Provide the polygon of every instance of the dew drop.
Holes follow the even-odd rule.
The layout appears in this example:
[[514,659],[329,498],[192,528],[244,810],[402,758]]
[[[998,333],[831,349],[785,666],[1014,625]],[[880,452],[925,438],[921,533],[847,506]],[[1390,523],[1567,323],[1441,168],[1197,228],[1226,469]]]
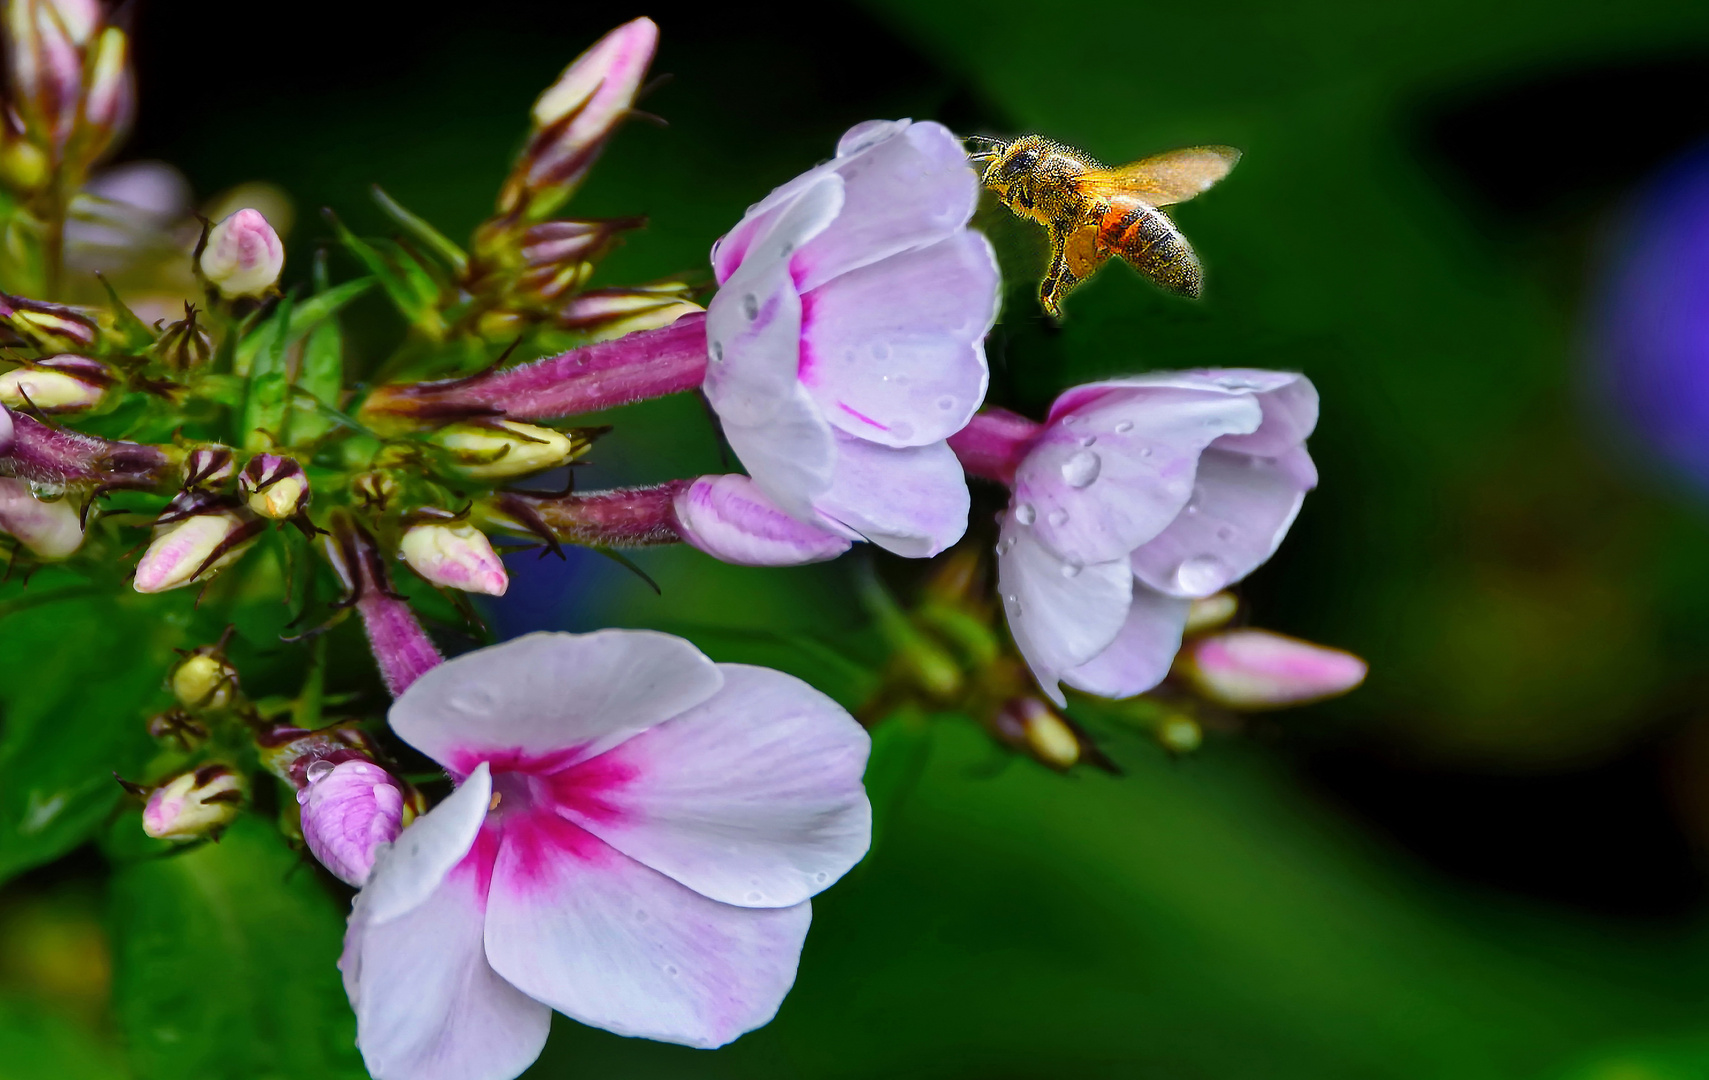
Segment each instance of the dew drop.
[[1004,596],[1004,604],[1006,612],[1011,619],[1019,618],[1022,614],[1022,606],[1017,595],[1011,593]]
[[1033,505],[1029,503],[1022,503],[1016,508],[1015,515],[1016,519],[1022,526],[1031,526],[1036,519],[1036,511]]
[[664,969],[667,974],[675,978],[679,973],[678,968],[674,965],[665,965]]
[[1098,477],[1101,467],[1101,460],[1097,454],[1088,450],[1080,450],[1063,462],[1061,469],[1062,478],[1073,488],[1084,488],[1091,484]]
[[1226,542],[1232,539],[1235,531],[1231,526],[1223,525],[1216,530],[1216,534],[1218,539]]
[[1015,546],[1015,540],[1012,538],[1005,538],[1000,541],[996,547],[996,554],[1000,556],[1006,555]]
[[1224,583],[1225,575],[1222,562],[1214,556],[1197,556],[1186,560],[1176,570],[1176,584],[1181,591],[1199,596],[1213,592]]
[[1131,421],[1124,420],[1117,423],[1114,428],[1115,433],[1122,434],[1131,430],[1134,426]]
[[711,360],[715,363],[721,363],[724,358],[724,349],[722,343],[718,341],[712,341],[710,348],[710,354]]
[[1063,426],[1072,428],[1080,422],[1080,417],[1074,414],[1070,414],[1063,417],[1061,421]]
[[757,891],[750,891],[745,898],[749,904],[758,903],[764,899],[763,894]]
[[1199,509],[1196,503],[1189,503],[1185,508],[1185,513],[1188,515],[1198,515]]
[[1139,455],[1142,458],[1149,458],[1153,455],[1153,450],[1150,446],[1140,448]]
[[827,872],[821,871],[814,874],[814,879],[816,883],[823,883],[827,881],[829,876]]
[[1049,514],[1047,519],[1050,525],[1056,527],[1060,527],[1068,522],[1069,516],[1066,511],[1058,509],[1053,511]]
[[64,498],[67,489],[64,484],[50,481],[30,480],[28,484],[29,490],[34,498],[42,502],[54,502]]
[[335,766],[330,762],[323,760],[316,760],[308,765],[305,770],[305,780],[310,784],[317,783],[331,773]]
[[745,316],[751,322],[756,319],[759,312],[759,303],[757,297],[752,293],[743,295],[742,302],[742,308]]
[[1060,572],[1064,578],[1072,578],[1076,577],[1081,573],[1083,568],[1080,563],[1069,561],[1062,564]]
[[1091,447],[1097,442],[1097,435],[1086,435],[1079,440],[1081,447]]
[[937,408],[946,412],[954,409],[956,405],[956,398],[947,395],[939,398],[936,402]]

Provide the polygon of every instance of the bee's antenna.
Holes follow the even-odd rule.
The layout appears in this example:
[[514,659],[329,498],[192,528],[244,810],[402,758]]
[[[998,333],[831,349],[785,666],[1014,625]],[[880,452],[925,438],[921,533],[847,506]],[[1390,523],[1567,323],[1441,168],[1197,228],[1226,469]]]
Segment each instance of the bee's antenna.
[[1008,144],[1003,140],[994,137],[982,135],[970,135],[963,139],[970,161],[991,160],[997,158]]

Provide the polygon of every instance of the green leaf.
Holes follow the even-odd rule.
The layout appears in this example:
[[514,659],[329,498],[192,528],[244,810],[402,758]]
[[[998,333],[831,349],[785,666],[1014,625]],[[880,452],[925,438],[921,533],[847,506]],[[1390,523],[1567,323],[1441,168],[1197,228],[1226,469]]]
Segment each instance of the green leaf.
[[84,1028],[28,1002],[0,1001],[0,1080],[125,1080],[126,1074],[116,1054]]
[[24,594],[23,601],[37,600],[33,607],[9,605],[0,621],[0,881],[68,852],[91,836],[122,797],[112,772],[134,773],[153,751],[146,733],[144,705],[158,689],[180,635],[165,623],[147,616],[145,602],[132,606],[102,597],[76,596],[58,601]]
[[438,310],[440,286],[410,254],[398,245],[389,241],[370,242],[353,235],[335,214],[328,210],[323,212],[339,240],[377,279],[398,308],[410,322],[437,338],[444,329]]
[[245,814],[218,843],[206,843],[173,855],[119,867],[112,884],[116,1011],[138,1080],[295,1080],[366,1076],[354,1046],[354,1024],[336,968],[343,928],[343,909],[268,823]]
[[[287,348],[301,340],[357,298],[369,291],[376,283],[374,277],[364,277],[323,290],[295,305],[290,312],[288,329],[283,342]],[[256,357],[265,345],[270,344],[276,331],[270,321],[244,337],[237,347],[234,370],[239,374],[249,374]]]
[[[343,335],[336,320],[326,318],[307,335],[296,381],[296,387],[327,407],[337,407],[343,384]],[[298,409],[293,411],[288,428],[287,443],[297,445],[314,440],[331,428],[333,422],[318,409]]]
[[265,450],[284,439],[286,421],[290,408],[289,380],[287,373],[287,353],[293,297],[287,292],[273,316],[260,332],[268,338],[268,346],[257,353],[252,364],[241,429],[244,448],[251,450]]
[[121,299],[112,285],[104,274],[96,273],[96,277],[108,295],[115,316],[114,329],[121,337],[122,348],[127,351],[138,351],[156,342],[156,335]]
[[426,221],[405,208],[394,200],[378,186],[374,185],[371,189],[372,196],[381,210],[450,269],[460,276],[466,272],[468,259],[465,251]]

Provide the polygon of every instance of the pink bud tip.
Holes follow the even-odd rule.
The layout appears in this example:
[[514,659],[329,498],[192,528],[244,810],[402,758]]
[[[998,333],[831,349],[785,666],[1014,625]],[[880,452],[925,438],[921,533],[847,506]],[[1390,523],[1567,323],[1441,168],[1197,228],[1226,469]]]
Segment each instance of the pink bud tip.
[[1257,709],[1284,707],[1345,694],[1360,685],[1366,676],[1369,665],[1353,654],[1255,628],[1217,633],[1188,643],[1176,661],[1176,669],[1204,698],[1234,709]]
[[418,573],[434,584],[469,592],[503,596],[508,587],[508,576],[503,564],[485,535],[473,527],[465,525],[419,524],[406,531],[400,544],[400,556]]
[[224,219],[212,228],[201,256],[200,267],[203,274],[227,298],[262,295],[278,281],[284,260],[284,250],[278,234],[258,210],[244,208]]
[[312,853],[334,875],[354,887],[364,886],[371,872],[379,846],[394,841],[401,831],[405,798],[399,783],[381,767],[366,760],[348,760],[334,766],[324,761],[309,765],[308,784],[297,796],[301,809],[301,826],[304,839]]

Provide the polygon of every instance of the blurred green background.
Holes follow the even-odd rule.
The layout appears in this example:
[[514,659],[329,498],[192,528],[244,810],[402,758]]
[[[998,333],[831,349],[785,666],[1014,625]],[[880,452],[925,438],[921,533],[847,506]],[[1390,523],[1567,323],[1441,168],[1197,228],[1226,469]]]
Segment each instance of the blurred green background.
[[[604,28],[649,13],[665,32],[657,70],[675,76],[645,102],[670,125],[625,128],[572,210],[582,215],[650,214],[652,227],[604,265],[603,280],[624,283],[703,266],[709,243],[770,188],[828,154],[845,126],[876,115],[942,119],[961,132],[1042,132],[1115,162],[1178,145],[1225,141],[1247,151],[1231,180],[1178,214],[1209,268],[1204,302],[1174,300],[1114,267],[1075,295],[1060,329],[1042,321],[1021,278],[991,344],[992,401],[1036,415],[1061,388],[1115,372],[1215,364],[1303,369],[1323,392],[1324,417],[1311,446],[1324,478],[1283,550],[1245,589],[1259,624],[1357,651],[1373,664],[1368,685],[1334,706],[1279,714],[1178,761],[1135,732],[1099,731],[1125,775],[1055,774],[1000,752],[966,722],[879,735],[885,767],[915,778],[881,806],[883,833],[869,861],[819,900],[799,982],[773,1025],[713,1054],[621,1039],[559,1020],[534,1077],[1140,1077],[1181,1080],[1353,1077],[1644,1080],[1709,1077],[1709,513],[1622,451],[1583,376],[1587,292],[1637,185],[1673,155],[1709,136],[1709,5],[1672,2],[1237,0],[1184,6],[1078,0],[612,8],[531,2],[449,7],[315,0],[247,12],[207,0],[138,5],[143,120],[123,157],[173,160],[204,197],[246,180],[281,184],[299,207],[286,278],[305,278],[323,204],[378,230],[365,189],[374,182],[455,237],[486,216],[536,93]],[[1,813],[0,1080],[360,1076],[332,963],[347,899],[256,824],[169,860],[121,839],[81,846],[101,816],[34,848],[42,806]],[[871,657],[847,564],[768,572],[722,566],[687,550],[639,555],[663,596],[602,559],[514,557],[512,596],[491,614],[499,631],[646,624],[687,632],[721,658],[761,658],[851,696],[857,683],[819,647]],[[10,615],[0,633],[0,810],[33,744],[91,712],[127,710],[152,675],[126,630],[62,608]],[[583,485],[648,482],[719,467],[718,447],[698,405],[687,398],[624,411]],[[376,302],[345,321],[360,347],[377,357],[397,331]],[[70,640],[58,662],[43,666],[40,642]],[[906,596],[910,567],[879,568]]]

